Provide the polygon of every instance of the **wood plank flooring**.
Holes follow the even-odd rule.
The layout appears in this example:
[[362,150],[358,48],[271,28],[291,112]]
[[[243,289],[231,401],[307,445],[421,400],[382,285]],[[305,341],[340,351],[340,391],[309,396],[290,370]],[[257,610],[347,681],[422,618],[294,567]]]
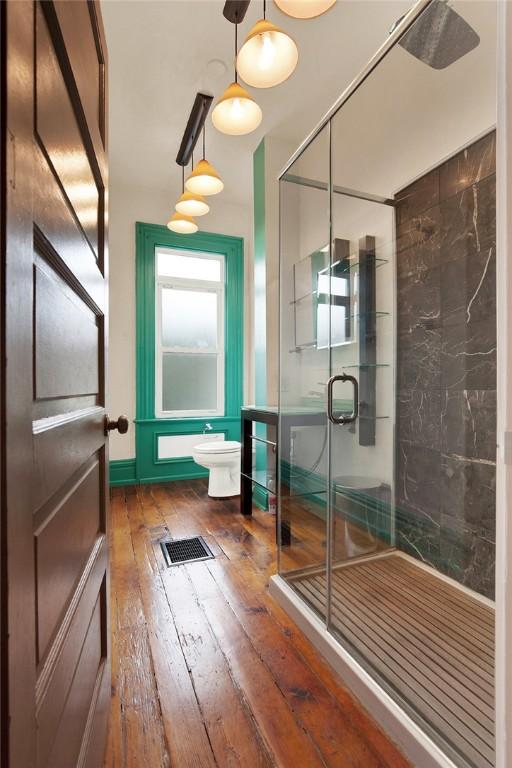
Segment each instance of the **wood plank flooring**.
[[[494,764],[494,612],[492,608],[402,556],[393,554],[367,560],[334,570],[332,584],[332,624],[364,658],[371,660],[374,667],[431,727],[445,738],[469,764],[478,768],[491,768]],[[294,587],[314,606],[322,612],[326,597],[326,579],[323,573],[293,580]]]
[[[110,728],[105,768],[268,768],[406,768],[409,764],[366,713],[299,630],[267,593],[268,578],[276,569],[274,517],[255,508],[252,519],[245,519],[238,513],[238,500],[212,500],[207,497],[205,480],[115,490],[112,502],[111,547],[112,637],[113,674]],[[167,569],[157,541],[169,531],[172,537],[202,534],[216,556],[211,560]]]

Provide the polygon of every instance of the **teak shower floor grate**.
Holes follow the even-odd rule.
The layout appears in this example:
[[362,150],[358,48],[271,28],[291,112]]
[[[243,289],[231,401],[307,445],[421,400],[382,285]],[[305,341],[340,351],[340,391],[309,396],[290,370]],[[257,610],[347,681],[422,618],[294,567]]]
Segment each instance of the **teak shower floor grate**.
[[[370,662],[380,680],[397,693],[407,711],[419,715],[425,729],[435,738],[441,736],[446,751],[461,756],[466,764],[478,768],[493,768],[494,759],[494,610],[490,605],[401,555],[394,554],[369,559],[334,569],[332,577],[332,601],[331,618],[333,630],[361,657]],[[319,573],[293,577],[292,584],[312,607],[324,614],[326,598],[326,576]]]

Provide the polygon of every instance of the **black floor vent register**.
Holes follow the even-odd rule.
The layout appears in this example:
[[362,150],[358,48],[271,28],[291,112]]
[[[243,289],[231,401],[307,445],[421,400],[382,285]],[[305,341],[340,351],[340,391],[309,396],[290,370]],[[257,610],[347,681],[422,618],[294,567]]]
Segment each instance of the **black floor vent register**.
[[213,558],[214,556],[205,541],[200,535],[195,537],[173,540],[167,539],[160,542],[165,559],[168,566],[178,565]]

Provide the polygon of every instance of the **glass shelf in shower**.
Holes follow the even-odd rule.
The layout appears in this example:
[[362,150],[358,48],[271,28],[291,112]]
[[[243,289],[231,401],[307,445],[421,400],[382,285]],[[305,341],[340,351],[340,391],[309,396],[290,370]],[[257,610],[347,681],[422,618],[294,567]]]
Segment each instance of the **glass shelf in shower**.
[[[383,311],[372,311],[374,312],[358,313],[352,313],[346,317],[352,319],[356,318],[371,317],[373,316],[377,318],[389,316],[391,312]],[[300,297],[289,301],[289,305],[291,306],[299,304],[313,297],[318,295],[316,290],[311,292]],[[331,298],[336,298],[336,294],[332,294]],[[328,296],[328,294],[322,293],[321,296]]]
[[[353,261],[346,265],[342,268],[338,268],[338,264],[333,264],[332,268],[336,267],[336,276],[338,276],[338,273],[347,273],[359,269],[360,265],[360,261]],[[389,259],[378,258],[376,257],[373,261],[376,269],[384,265],[389,263]]]
[[347,364],[336,362],[335,366],[344,369],[368,369],[385,368],[389,368],[391,364],[385,363],[366,364],[356,363],[347,363]]
[[302,344],[297,345],[289,350],[290,353],[300,352],[304,350],[311,349],[316,349],[317,347],[317,343],[318,342],[315,341]]
[[360,318],[373,317],[377,318],[386,317],[390,315],[390,313],[385,311],[373,311],[375,312],[358,313],[352,314],[349,316],[351,319],[356,318]]

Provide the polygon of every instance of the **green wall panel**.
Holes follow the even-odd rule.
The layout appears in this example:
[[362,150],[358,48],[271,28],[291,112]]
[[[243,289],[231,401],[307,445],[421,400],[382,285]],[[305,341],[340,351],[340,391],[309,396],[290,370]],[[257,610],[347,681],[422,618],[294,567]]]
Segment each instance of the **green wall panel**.
[[[206,422],[211,423],[214,432],[221,432],[230,440],[240,440],[240,410],[243,400],[243,284],[244,254],[243,239],[200,231],[192,235],[180,235],[172,232],[165,226],[137,222],[136,229],[136,443],[135,476],[136,482],[144,483],[184,479],[207,476],[207,470],[197,465],[190,456],[177,459],[158,459],[157,446],[159,435],[197,434],[200,443]],[[225,413],[223,417],[177,418],[155,418],[155,250],[157,246],[225,254],[225,362]]]

